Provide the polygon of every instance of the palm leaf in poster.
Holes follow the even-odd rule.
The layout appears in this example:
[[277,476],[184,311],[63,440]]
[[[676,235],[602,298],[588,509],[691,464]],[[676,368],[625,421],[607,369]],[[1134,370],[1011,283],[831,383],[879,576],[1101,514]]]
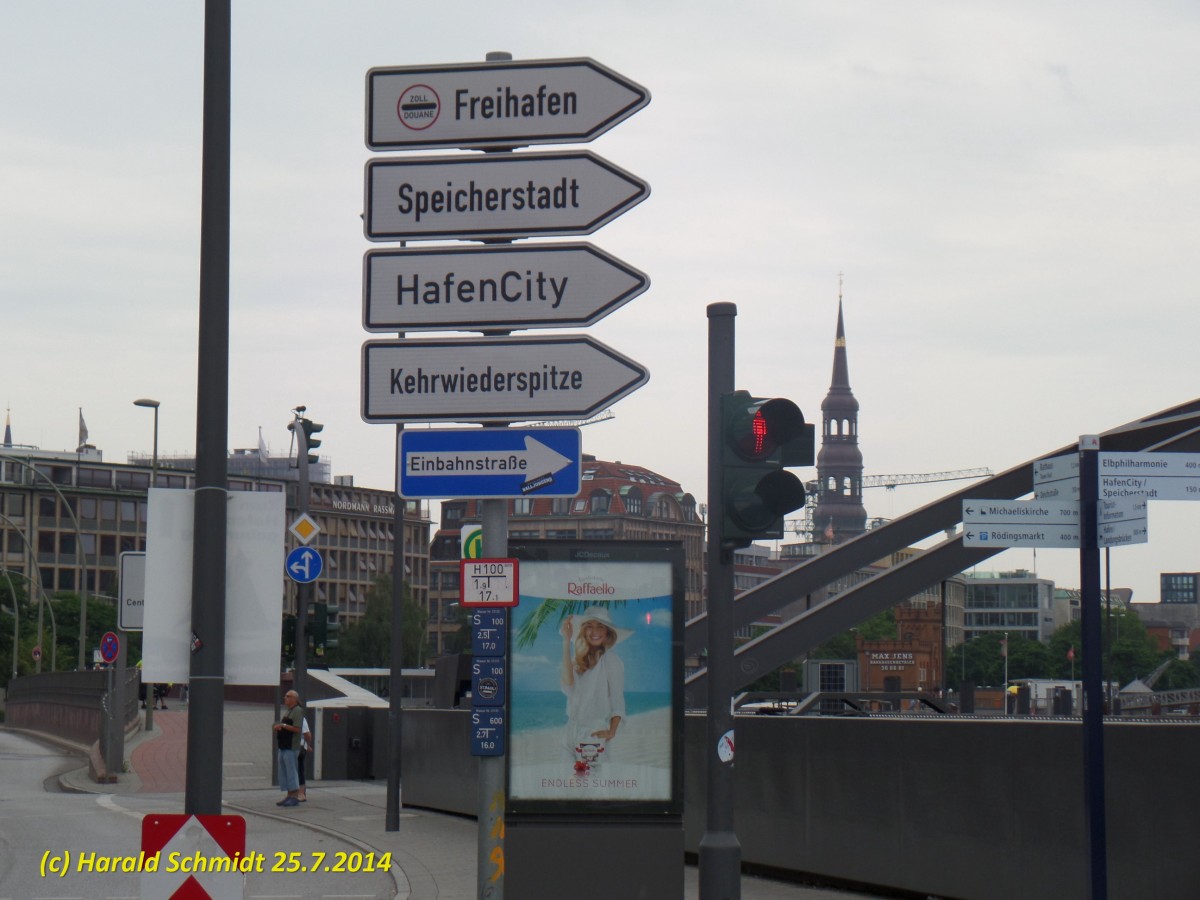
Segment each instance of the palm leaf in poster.
[[567,616],[580,614],[586,609],[593,606],[615,607],[624,606],[628,601],[623,600],[605,601],[585,601],[555,598],[545,598],[522,623],[516,634],[516,647],[520,650],[533,645],[544,625],[557,613],[554,627],[558,628]]

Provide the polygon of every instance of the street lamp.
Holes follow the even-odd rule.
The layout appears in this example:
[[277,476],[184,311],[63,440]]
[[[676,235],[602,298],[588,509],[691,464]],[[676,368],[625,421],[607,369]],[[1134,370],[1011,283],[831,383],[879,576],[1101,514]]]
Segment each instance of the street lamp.
[[[160,401],[147,398],[140,398],[133,401],[135,406],[153,409],[154,416],[153,423],[153,439],[152,460],[151,487],[157,487],[159,412]],[[145,729],[149,733],[153,728],[153,698],[149,695],[153,691],[148,691],[147,700],[151,702],[146,704]]]
[[140,398],[132,402],[136,406],[153,409],[154,413],[153,428],[153,440],[152,463],[151,486],[156,487],[156,481],[158,462],[158,422],[159,408],[160,404],[157,400],[145,398]]

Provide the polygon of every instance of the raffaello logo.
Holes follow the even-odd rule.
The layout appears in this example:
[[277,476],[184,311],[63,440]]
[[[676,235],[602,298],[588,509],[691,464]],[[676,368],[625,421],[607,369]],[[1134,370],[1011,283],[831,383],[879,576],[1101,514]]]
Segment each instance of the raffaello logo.
[[567,587],[567,591],[570,595],[577,596],[611,595],[616,592],[615,588],[607,583],[594,584],[589,582],[581,583],[568,582]]

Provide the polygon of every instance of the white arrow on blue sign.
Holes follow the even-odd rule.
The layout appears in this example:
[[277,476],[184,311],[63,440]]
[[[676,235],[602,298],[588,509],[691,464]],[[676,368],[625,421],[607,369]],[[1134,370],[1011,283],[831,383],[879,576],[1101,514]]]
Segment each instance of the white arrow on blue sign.
[[579,428],[537,428],[406,430],[401,432],[399,444],[400,476],[400,496],[407,498],[501,497],[516,498],[528,496],[573,497],[581,491],[581,436]]
[[307,583],[317,580],[323,569],[323,559],[317,551],[309,547],[299,547],[290,552],[286,558],[285,569],[289,577],[294,581],[300,583]]

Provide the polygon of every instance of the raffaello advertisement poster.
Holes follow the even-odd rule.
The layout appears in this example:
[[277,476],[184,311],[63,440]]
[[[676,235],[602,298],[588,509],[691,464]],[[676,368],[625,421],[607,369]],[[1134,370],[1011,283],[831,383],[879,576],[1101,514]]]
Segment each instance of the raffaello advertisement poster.
[[677,762],[681,720],[681,617],[676,599],[676,566],[663,545],[625,545],[614,542],[595,552],[575,546],[554,555],[572,557],[520,561],[520,598],[510,617],[508,792],[511,807],[589,803],[605,807],[670,809],[678,798]]

